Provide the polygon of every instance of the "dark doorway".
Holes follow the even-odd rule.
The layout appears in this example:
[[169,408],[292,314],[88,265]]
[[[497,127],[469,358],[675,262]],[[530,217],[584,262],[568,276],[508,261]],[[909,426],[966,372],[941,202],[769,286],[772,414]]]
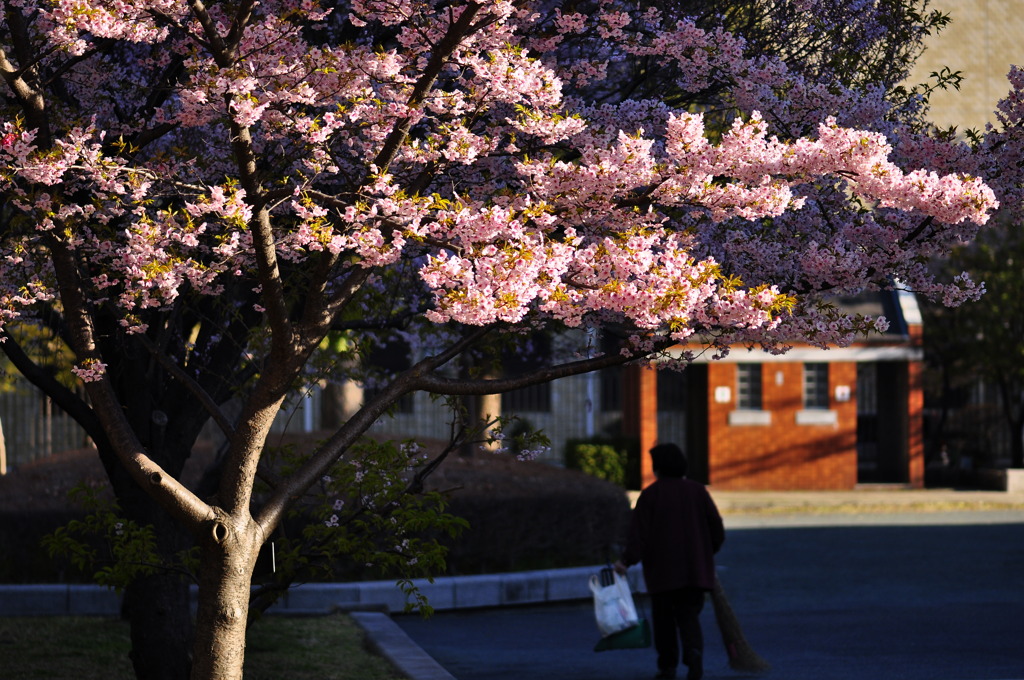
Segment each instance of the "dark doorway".
[[686,434],[684,450],[688,459],[688,477],[704,484],[710,483],[708,452],[709,447],[708,440],[708,366],[701,364],[691,364],[683,372],[686,394],[686,408],[684,416],[686,420]]
[[858,363],[857,380],[857,408],[858,412],[857,429],[858,483],[879,484],[908,483],[908,420],[907,407],[908,373],[906,362]]

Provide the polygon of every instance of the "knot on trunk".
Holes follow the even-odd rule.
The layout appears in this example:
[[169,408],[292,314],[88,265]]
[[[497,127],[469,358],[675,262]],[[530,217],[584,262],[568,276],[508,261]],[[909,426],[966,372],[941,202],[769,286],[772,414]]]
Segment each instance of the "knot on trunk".
[[227,526],[223,523],[218,521],[213,523],[211,533],[214,540],[217,544],[223,543],[227,538],[230,532]]
[[236,606],[234,607],[229,606],[222,608],[218,611],[218,618],[221,623],[236,623],[245,618],[247,613],[241,608]]

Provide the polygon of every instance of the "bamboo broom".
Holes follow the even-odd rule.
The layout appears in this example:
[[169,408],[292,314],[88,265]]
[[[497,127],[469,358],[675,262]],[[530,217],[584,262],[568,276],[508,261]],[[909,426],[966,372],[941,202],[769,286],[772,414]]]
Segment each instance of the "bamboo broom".
[[746,639],[736,615],[728,601],[720,581],[716,575],[714,587],[711,593],[711,598],[717,625],[722,636],[729,660],[729,664],[732,669],[745,672],[765,672],[771,665],[754,651]]

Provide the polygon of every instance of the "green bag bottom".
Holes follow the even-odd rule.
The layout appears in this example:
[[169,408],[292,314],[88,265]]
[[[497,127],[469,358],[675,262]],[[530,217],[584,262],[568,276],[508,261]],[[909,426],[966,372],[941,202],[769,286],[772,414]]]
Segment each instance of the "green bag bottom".
[[636,649],[649,647],[652,643],[650,624],[646,619],[641,619],[637,625],[627,629],[602,638],[595,646],[594,651],[597,652],[620,649]]

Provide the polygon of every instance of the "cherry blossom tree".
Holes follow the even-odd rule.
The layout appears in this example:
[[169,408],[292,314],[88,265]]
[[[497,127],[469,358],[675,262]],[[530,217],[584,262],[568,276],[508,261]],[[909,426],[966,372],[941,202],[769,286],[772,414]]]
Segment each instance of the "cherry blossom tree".
[[[257,553],[296,499],[321,482],[333,464],[359,463],[357,442],[390,407],[415,390],[453,396],[494,393],[630,361],[647,361],[681,342],[723,353],[736,343],[783,351],[792,343],[840,344],[885,325],[885,320],[843,315],[829,297],[901,284],[951,305],[978,295],[970,278],[936,279],[927,261],[975,235],[997,203],[991,190],[975,175],[925,169],[951,146],[910,132],[919,99],[911,92],[897,101],[886,86],[832,77],[830,67],[794,69],[780,56],[758,53],[726,29],[660,9],[601,0],[586,4],[491,0],[228,1],[6,0],[1,42],[3,219],[0,309],[5,353],[19,369],[79,421],[93,438],[123,505],[135,520],[153,524],[165,552],[195,540],[200,547],[199,595],[191,678],[240,678],[250,586]],[[416,361],[373,389],[358,412],[257,497],[253,490],[272,423],[287,397],[311,379],[310,365],[326,361],[343,373],[388,336],[414,344]],[[540,329],[612,328],[622,342],[610,353],[583,344],[576,355],[512,379],[471,379],[451,367],[485,341]],[[167,659],[139,653],[164,618],[187,631],[182,581],[155,575],[143,578],[127,591],[139,677],[179,677],[188,672],[187,634],[166,640]],[[13,332],[21,323],[44,327],[71,348],[85,400],[35,365]],[[229,442],[215,487],[203,492],[179,481],[192,445],[209,420]],[[636,97],[621,89],[621,65],[633,62],[657,72],[667,98],[640,87]],[[778,6],[807,12],[824,3],[796,0]],[[695,108],[683,94],[713,93],[715,97]]]

